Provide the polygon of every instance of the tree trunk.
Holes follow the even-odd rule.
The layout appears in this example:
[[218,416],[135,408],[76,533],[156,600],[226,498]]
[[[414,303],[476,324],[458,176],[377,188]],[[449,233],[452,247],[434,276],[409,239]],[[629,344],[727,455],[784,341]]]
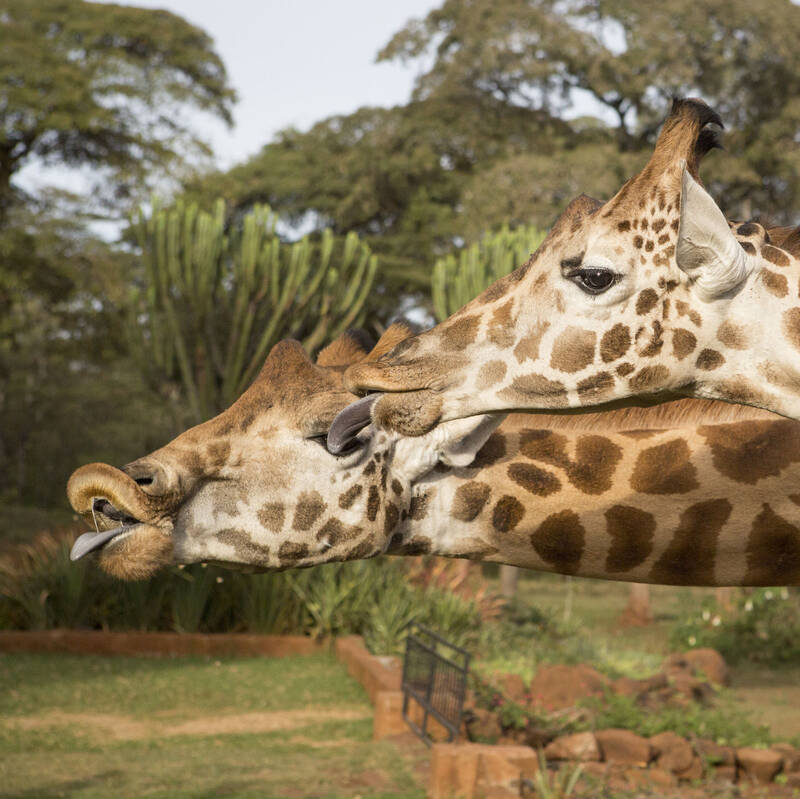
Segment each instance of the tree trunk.
[[504,564],[500,566],[500,592],[503,598],[511,602],[516,596],[520,570],[519,567]]
[[634,626],[651,624],[652,620],[652,615],[650,599],[650,590],[648,584],[632,583],[630,588],[628,604],[623,612],[623,623]]

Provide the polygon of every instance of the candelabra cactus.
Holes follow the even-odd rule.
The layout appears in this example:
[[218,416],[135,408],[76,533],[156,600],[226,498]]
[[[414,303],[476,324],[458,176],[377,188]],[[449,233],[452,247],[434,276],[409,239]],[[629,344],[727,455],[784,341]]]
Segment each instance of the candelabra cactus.
[[505,226],[495,233],[486,233],[479,242],[461,250],[457,255],[451,254],[437,260],[434,267],[431,286],[434,309],[437,319],[442,321],[479,294],[491,284],[525,262],[544,239],[545,233],[532,226],[525,226],[511,230]]
[[314,242],[307,236],[292,244],[282,243],[275,233],[275,217],[267,206],[256,206],[237,223],[227,228],[224,201],[218,200],[210,214],[180,202],[170,209],[155,208],[148,217],[142,213],[131,223],[141,255],[142,281],[132,288],[126,305],[125,327],[140,367],[154,384],[180,383],[193,416],[199,421],[227,407],[254,378],[271,347],[282,338],[294,337],[311,351],[360,321],[377,268],[377,258],[355,233],[339,239],[328,229]]

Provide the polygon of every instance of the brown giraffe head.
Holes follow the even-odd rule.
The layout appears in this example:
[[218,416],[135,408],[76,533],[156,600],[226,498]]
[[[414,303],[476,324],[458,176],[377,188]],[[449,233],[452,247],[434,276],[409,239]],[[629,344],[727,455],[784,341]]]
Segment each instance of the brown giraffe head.
[[453,463],[469,461],[501,420],[472,420],[445,425],[411,445],[392,434],[362,432],[339,457],[328,453],[324,436],[334,416],[356,398],[342,388],[342,369],[355,361],[378,358],[411,332],[405,325],[393,325],[368,355],[352,335],[346,335],[321,352],[316,364],[311,362],[297,341],[282,341],[273,348],[256,380],[230,408],[213,419],[190,429],[162,448],[119,469],[100,463],[85,465],[71,475],[66,492],[74,509],[86,519],[93,531],[78,538],[72,552],[75,559],[95,550],[105,571],[125,579],[144,579],[167,564],[211,561],[262,570],[309,566],[330,561],[370,557],[385,551],[411,500],[410,483],[442,461]]
[[571,202],[531,259],[434,329],[405,340],[378,362],[354,365],[345,374],[345,384],[354,391],[372,390],[389,392],[372,404],[371,419],[381,428],[419,436],[441,421],[501,410],[571,410],[587,406],[660,402],[678,395],[709,397],[754,405],[800,418],[800,266],[797,233],[779,230],[776,241],[758,224],[730,225],[698,179],[698,166],[703,155],[717,144],[719,116],[701,100],[676,100],[647,166],[604,205],[584,195]]

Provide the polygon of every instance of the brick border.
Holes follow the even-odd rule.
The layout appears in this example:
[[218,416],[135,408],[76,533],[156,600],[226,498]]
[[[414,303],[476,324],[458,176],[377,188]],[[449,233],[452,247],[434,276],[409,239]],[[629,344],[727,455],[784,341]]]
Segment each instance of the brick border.
[[0,652],[60,653],[127,656],[144,655],[167,656],[219,656],[224,655],[280,657],[311,654],[326,650],[326,644],[304,636],[283,636],[244,634],[217,634],[150,632],[118,632],[63,630],[42,631],[0,631]]

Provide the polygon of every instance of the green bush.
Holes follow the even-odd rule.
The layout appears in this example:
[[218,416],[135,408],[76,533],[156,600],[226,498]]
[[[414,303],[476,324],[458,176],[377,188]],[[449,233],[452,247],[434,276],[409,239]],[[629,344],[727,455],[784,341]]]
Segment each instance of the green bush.
[[583,704],[590,712],[590,719],[577,721],[576,730],[618,728],[630,730],[646,738],[668,730],[687,738],[699,737],[713,740],[720,744],[739,746],[766,745],[772,741],[766,726],[753,724],[744,713],[731,707],[722,693],[717,696],[718,706],[710,707],[692,701],[685,707],[672,707],[666,706],[656,709],[641,706],[632,698],[607,691],[604,696],[586,700]]
[[741,596],[734,611],[723,615],[719,613],[711,600],[707,600],[698,611],[678,621],[671,630],[671,644],[675,649],[711,647],[719,651],[729,663],[748,661],[772,665],[787,664],[800,661],[800,592],[793,588],[759,588]]
[[420,588],[408,582],[404,562],[390,558],[324,565],[313,569],[250,575],[213,566],[173,567],[144,582],[123,583],[105,574],[90,562],[73,564],[68,557],[73,535],[45,535],[0,561],[0,629],[36,629],[69,628],[123,630],[160,630],[186,632],[247,632],[308,635],[320,638],[343,634],[362,634],[372,652],[385,654],[401,652],[407,623],[415,618],[461,645],[474,641],[480,626],[480,616],[476,605],[438,588]]

